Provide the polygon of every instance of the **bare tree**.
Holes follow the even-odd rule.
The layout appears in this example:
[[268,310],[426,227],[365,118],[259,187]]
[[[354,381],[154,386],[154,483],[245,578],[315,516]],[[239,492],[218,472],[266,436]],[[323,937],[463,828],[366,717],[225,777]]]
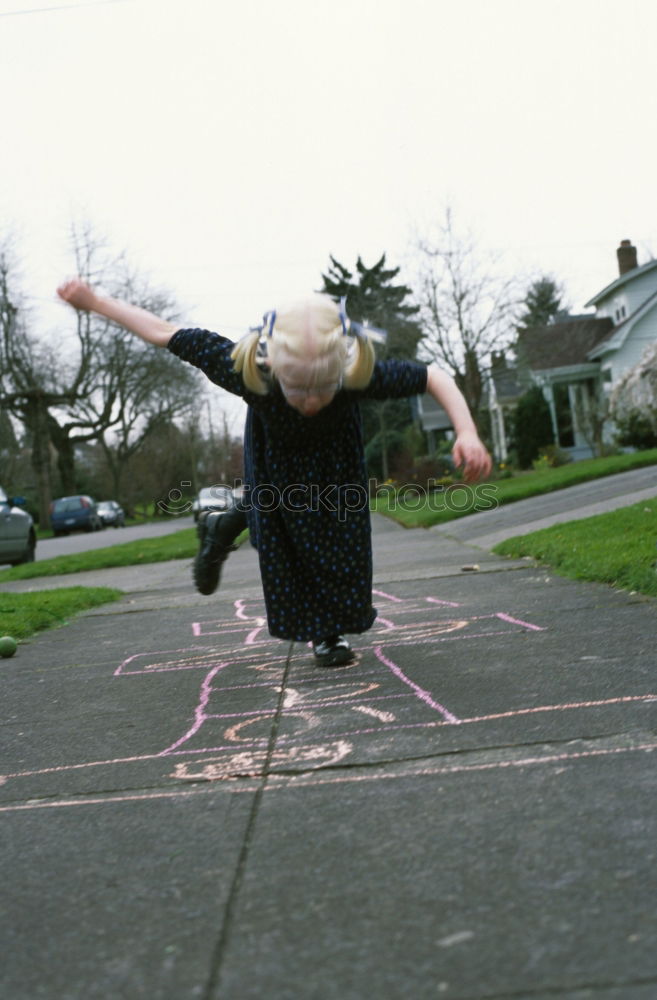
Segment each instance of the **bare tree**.
[[[14,288],[14,264],[7,246],[0,253],[0,403],[24,423],[30,435],[41,525],[46,525],[52,493],[51,444],[55,448],[63,492],[76,492],[75,448],[86,442],[100,441],[112,465],[117,492],[125,462],[137,451],[155,427],[185,412],[195,397],[198,375],[185,367],[165,351],[154,350],[104,318],[83,312],[69,313],[76,327],[73,343],[63,359],[28,332],[29,317]],[[111,274],[110,294],[118,294],[169,319],[175,318],[175,305],[167,293],[152,291],[126,264],[123,258],[110,259],[88,226],[71,230],[77,270],[87,280],[94,283]]]
[[[172,420],[189,408],[197,381],[197,374],[184,368],[168,353],[153,350],[122,328],[95,314],[76,312],[75,317],[78,344],[77,361],[68,372],[68,382],[74,389],[67,404],[56,414],[50,413],[50,435],[58,453],[58,465],[64,490],[68,491],[75,480],[74,464],[75,448],[83,442],[100,441],[112,472],[115,496],[119,494],[122,472],[127,462],[157,425]],[[125,256],[111,257],[88,223],[70,228],[77,273],[91,284],[104,284],[111,295],[126,299],[167,319],[176,319],[177,307],[169,293],[153,289],[126,261]]]
[[198,387],[196,373],[181,366],[179,361],[165,351],[159,351],[143,344],[130,335],[117,331],[114,335],[113,350],[107,366],[107,379],[96,393],[87,400],[81,410],[87,413],[90,421],[96,417],[99,423],[108,412],[111,417],[99,431],[97,437],[112,475],[114,496],[120,496],[122,478],[128,461],[140,451],[147,439],[158,429],[173,422],[175,418],[187,415],[193,406]]
[[435,360],[450,372],[464,395],[474,417],[478,421],[483,396],[485,376],[491,352],[511,343],[515,335],[513,319],[517,304],[516,280],[501,277],[495,269],[495,261],[480,252],[473,237],[456,233],[452,212],[449,207],[435,237],[418,238],[416,242],[420,257],[417,295],[424,334],[419,353],[426,360]]
[[56,361],[47,349],[30,334],[27,327],[28,315],[19,288],[19,280],[11,241],[7,240],[0,248],[0,405],[25,425],[31,441],[31,460],[38,500],[40,524],[48,524],[50,502],[52,498],[52,483],[48,419],[49,407],[68,403],[71,395],[58,386]]

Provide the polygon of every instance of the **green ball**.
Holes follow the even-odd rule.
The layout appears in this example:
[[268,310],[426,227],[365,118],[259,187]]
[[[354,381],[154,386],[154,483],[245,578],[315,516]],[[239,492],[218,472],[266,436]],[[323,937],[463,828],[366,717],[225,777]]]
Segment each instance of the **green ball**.
[[17,649],[17,641],[12,637],[7,635],[0,638],[0,656],[3,658],[8,658],[14,655]]

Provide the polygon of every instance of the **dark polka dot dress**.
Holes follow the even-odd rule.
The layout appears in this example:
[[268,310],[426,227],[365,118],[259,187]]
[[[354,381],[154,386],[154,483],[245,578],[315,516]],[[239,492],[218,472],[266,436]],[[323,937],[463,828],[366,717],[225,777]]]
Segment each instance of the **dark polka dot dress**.
[[372,605],[372,567],[371,534],[366,471],[358,400],[365,398],[387,399],[421,394],[426,391],[427,369],[421,363],[401,361],[377,362],[370,385],[362,391],[340,390],[329,405],[313,417],[305,417],[288,405],[277,386],[265,397],[247,391],[229,356],[235,344],[213,332],[191,329],[177,331],[169,342],[169,351],[202,370],[210,380],[245,399],[248,405],[245,433],[245,486],[251,540],[258,552],[269,630],[273,636],[294,641],[320,641],[330,635],[362,632],[370,628],[377,614]]

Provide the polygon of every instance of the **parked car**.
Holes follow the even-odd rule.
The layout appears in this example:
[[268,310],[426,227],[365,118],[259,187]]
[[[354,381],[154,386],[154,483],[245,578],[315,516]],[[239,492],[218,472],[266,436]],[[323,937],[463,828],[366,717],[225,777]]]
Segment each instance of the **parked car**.
[[91,497],[83,495],[76,495],[55,499],[50,506],[50,522],[54,535],[67,534],[71,531],[84,530],[89,532],[103,529],[104,525],[98,513],[96,503]]
[[116,528],[125,526],[125,513],[122,507],[114,500],[101,501],[97,505],[97,511],[105,527],[112,525]]
[[33,519],[29,513],[21,509],[25,504],[25,499],[21,497],[9,497],[0,487],[0,564],[8,563],[14,565],[35,561],[36,535]]
[[230,509],[234,503],[233,492],[230,487],[222,485],[213,485],[213,486],[202,488],[193,502],[192,508],[194,520],[198,521],[199,515],[207,511],[220,511],[224,512]]

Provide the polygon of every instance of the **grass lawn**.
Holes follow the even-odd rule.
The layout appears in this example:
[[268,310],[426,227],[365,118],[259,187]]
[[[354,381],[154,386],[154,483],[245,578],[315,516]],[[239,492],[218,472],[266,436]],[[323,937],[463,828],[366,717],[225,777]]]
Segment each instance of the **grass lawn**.
[[493,548],[496,553],[516,558],[529,556],[551,567],[558,573],[572,578],[606,583],[621,588],[657,597],[657,499],[652,499],[605,514],[562,524],[504,541]]
[[37,631],[65,624],[70,617],[82,611],[106,603],[118,600],[122,595],[122,591],[110,588],[69,587],[43,591],[35,591],[24,593],[0,593],[0,635],[10,635],[18,641],[27,637]]
[[581,461],[555,468],[517,474],[512,478],[467,487],[455,486],[428,497],[409,496],[405,499],[390,491],[383,493],[372,501],[372,510],[391,517],[408,527],[428,527],[481,511],[562,489],[585,482],[633,469],[657,464],[657,448],[646,451]]

